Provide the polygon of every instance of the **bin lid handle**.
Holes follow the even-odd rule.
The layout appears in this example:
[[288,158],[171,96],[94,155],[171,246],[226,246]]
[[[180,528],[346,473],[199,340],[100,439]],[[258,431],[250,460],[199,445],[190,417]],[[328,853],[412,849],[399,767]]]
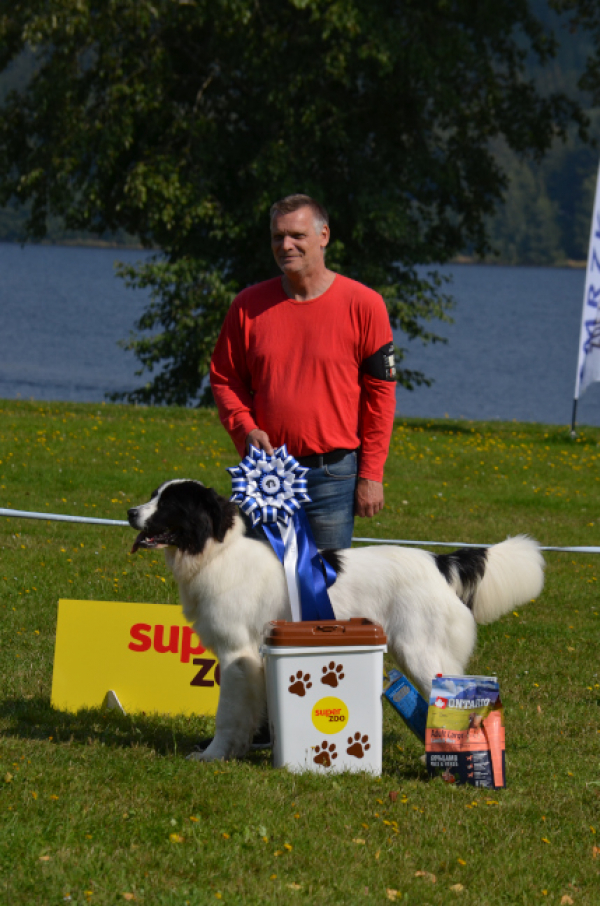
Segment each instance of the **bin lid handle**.
[[340,631],[345,632],[346,627],[338,624],[328,624],[324,625],[319,625],[314,628],[318,632],[331,632]]

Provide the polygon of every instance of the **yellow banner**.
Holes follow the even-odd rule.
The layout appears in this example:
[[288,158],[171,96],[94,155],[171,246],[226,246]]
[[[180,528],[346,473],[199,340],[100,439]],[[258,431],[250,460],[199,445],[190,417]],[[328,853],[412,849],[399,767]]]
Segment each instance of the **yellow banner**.
[[68,711],[101,707],[108,692],[113,691],[126,712],[182,714],[215,714],[218,702],[220,675],[216,657],[206,650],[178,607],[167,605],[115,602],[63,600],[59,601],[51,702],[54,707]]

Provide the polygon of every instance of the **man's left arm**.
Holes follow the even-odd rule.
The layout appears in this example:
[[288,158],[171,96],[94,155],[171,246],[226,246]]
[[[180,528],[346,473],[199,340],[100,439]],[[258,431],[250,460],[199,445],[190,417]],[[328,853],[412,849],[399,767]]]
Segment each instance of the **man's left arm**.
[[383,472],[391,437],[396,404],[396,374],[394,360],[393,341],[389,341],[363,360],[361,368],[361,444],[360,463],[355,500],[356,515],[364,517],[372,517],[382,510],[384,505]]

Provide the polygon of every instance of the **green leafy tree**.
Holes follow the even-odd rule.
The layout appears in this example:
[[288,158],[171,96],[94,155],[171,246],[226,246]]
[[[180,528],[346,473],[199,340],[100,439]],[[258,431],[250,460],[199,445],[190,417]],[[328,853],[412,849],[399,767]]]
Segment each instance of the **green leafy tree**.
[[550,199],[541,166],[534,167],[521,162],[500,147],[496,153],[509,177],[510,183],[505,202],[489,225],[489,235],[492,246],[500,251],[502,261],[507,264],[550,265],[558,261],[566,262],[566,255],[561,246],[558,205]]
[[600,6],[596,0],[549,0],[550,7],[556,12],[563,15],[564,27],[582,43],[586,51],[585,68],[579,80],[580,89],[591,94],[593,105],[597,107],[600,103]]
[[[438,340],[426,322],[447,316],[449,301],[436,274],[418,267],[444,261],[468,246],[481,255],[488,249],[484,222],[505,189],[505,177],[489,146],[499,137],[516,153],[541,158],[556,135],[585,120],[576,104],[559,92],[542,97],[524,73],[528,53],[547,63],[556,49],[552,39],[524,0],[209,0],[0,0],[0,72],[11,66],[27,51],[35,53],[35,69],[26,86],[7,95],[0,111],[0,203],[15,199],[28,204],[30,236],[43,237],[49,215],[59,215],[69,229],[100,232],[124,229],[161,253],[123,274],[132,285],[150,287],[152,301],[127,346],[135,351],[144,369],[157,375],[128,397],[136,401],[179,403],[206,400],[205,381],[210,354],[229,303],[238,289],[276,273],[269,249],[268,210],[272,200],[298,190],[317,196],[331,211],[333,238],[327,265],[378,289],[386,298],[392,322],[408,339]],[[407,387],[426,380],[424,375],[399,368],[400,379]]]

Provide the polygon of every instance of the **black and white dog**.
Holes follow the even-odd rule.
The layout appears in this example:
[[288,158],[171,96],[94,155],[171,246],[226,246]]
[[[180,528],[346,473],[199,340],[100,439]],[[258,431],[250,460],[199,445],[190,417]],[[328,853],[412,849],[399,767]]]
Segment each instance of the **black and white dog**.
[[[205,644],[220,660],[221,686],[214,739],[205,751],[191,756],[205,761],[243,757],[266,712],[265,680],[259,647],[266,622],[292,619],[283,568],[268,544],[251,537],[236,505],[195,480],[178,480],[165,483],[153,494],[150,501],[128,511],[130,525],[139,531],[132,550],[162,548],[177,583],[184,614]],[[367,547],[323,554],[337,568],[338,578],[328,593],[337,618],[366,617],[382,625],[387,635],[389,652],[427,698],[435,674],[463,674],[476,643],[476,623],[487,623],[538,596],[542,589],[544,562],[536,541],[519,535],[487,549],[463,549],[443,555],[388,545]]]

